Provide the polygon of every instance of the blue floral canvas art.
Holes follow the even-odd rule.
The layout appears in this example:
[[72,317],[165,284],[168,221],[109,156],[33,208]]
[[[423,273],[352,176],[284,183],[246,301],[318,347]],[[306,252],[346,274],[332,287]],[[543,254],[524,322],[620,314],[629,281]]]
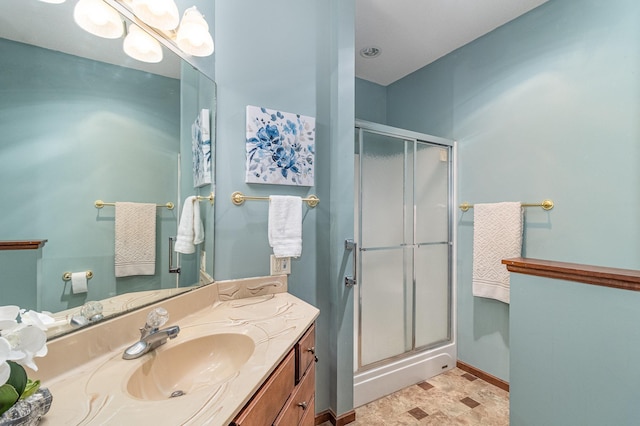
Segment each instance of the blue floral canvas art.
[[246,183],[256,183],[307,186],[314,186],[315,128],[315,118],[253,106],[247,106],[246,113]]
[[209,124],[210,118],[209,109],[202,109],[192,126],[192,145],[193,167],[193,180],[194,188],[200,187],[211,183],[211,145],[210,128]]

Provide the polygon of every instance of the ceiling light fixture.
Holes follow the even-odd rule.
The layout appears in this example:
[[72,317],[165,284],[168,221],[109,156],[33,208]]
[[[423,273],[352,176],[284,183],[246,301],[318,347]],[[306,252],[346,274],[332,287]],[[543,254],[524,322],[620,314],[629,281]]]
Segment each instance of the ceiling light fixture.
[[362,48],[359,53],[363,58],[367,58],[368,59],[377,57],[381,55],[381,49],[377,47],[371,46],[363,48]]
[[[114,39],[119,38],[124,34],[125,26],[123,19],[118,10],[138,25],[131,24],[123,46],[125,53],[134,58],[146,62],[159,62],[163,57],[162,48],[156,35],[175,42],[180,50],[189,55],[202,57],[211,55],[214,50],[214,43],[207,23],[204,17],[195,6],[186,9],[180,22],[178,10],[174,0],[96,0],[79,0],[74,9],[74,19],[79,26],[88,32],[101,37]],[[47,2],[63,2],[66,0],[40,0]],[[127,12],[120,10],[120,6],[128,8]],[[171,50],[178,51],[174,47],[170,46]]]
[[212,54],[214,50],[214,44],[211,36],[209,32],[209,27],[203,16],[194,5],[185,11],[181,22],[177,32],[176,41],[178,47],[186,53],[196,56],[208,56]]
[[137,17],[145,23],[155,28],[166,31],[177,29],[180,19],[179,12],[176,3],[172,0],[131,0],[131,9]]
[[90,33],[105,38],[114,39],[119,38],[124,34],[124,25],[120,14],[101,0],[79,0],[74,9],[74,20],[81,28]]
[[39,0],[42,2],[54,4],[60,4],[65,2],[67,0]]
[[163,52],[160,43],[137,25],[131,24],[128,29],[128,33],[123,42],[123,51],[129,56],[137,60],[149,63],[159,63],[163,58]]

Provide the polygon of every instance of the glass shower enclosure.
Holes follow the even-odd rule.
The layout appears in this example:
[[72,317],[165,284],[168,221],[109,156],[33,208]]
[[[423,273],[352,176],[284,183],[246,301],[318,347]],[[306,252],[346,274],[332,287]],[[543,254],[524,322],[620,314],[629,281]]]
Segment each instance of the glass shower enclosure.
[[426,379],[455,365],[455,352],[453,302],[453,228],[452,223],[454,141],[372,123],[357,121],[356,126],[356,210],[355,215],[359,278],[356,293],[356,307],[354,401],[357,406],[403,387]]

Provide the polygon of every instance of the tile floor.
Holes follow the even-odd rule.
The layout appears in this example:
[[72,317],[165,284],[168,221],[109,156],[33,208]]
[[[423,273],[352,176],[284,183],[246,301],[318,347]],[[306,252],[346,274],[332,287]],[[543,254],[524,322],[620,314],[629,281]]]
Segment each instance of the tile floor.
[[[509,393],[457,368],[418,384],[406,388],[356,409],[356,421],[349,426],[433,425],[441,426],[458,425],[502,426],[509,425]],[[328,421],[320,426],[332,426]]]

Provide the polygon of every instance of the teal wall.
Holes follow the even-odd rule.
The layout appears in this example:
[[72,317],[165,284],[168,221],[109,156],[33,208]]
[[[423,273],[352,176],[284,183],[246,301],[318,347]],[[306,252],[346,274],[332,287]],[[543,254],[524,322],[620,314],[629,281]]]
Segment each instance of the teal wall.
[[[179,81],[1,39],[0,120],[1,198],[6,207],[0,221],[0,240],[48,239],[42,253],[41,303],[33,308],[56,311],[78,306],[89,300],[102,299],[124,292],[175,286],[175,276],[128,277],[116,280],[114,276],[114,208],[95,209],[94,200],[101,199],[107,201],[176,202],[180,90]],[[157,219],[157,272],[167,270],[167,237],[176,233],[176,210],[159,209]],[[69,284],[62,281],[62,273],[89,270],[94,272],[86,294],[72,295]],[[16,286],[5,273],[0,279],[0,286]]]
[[0,268],[3,276],[1,285],[2,295],[0,302],[2,305],[13,304],[21,307],[21,308],[34,310],[38,309],[38,275],[40,267],[42,255],[42,248],[35,250],[26,250],[4,251],[0,252]]
[[355,115],[357,119],[382,124],[387,124],[387,87],[358,78],[355,79]]
[[[239,207],[232,204],[230,197],[234,191],[241,191],[247,195],[266,196],[272,194],[305,196],[316,193],[320,198],[320,205],[314,209],[303,207],[303,238],[302,257],[292,260],[292,272],[289,278],[289,292],[320,308],[317,332],[318,357],[316,411],[330,408],[339,415],[352,409],[352,344],[353,334],[351,290],[345,290],[342,280],[345,268],[350,268],[350,258],[344,254],[344,238],[353,238],[353,181],[354,57],[354,4],[353,0],[334,0],[323,2],[308,0],[245,1],[217,0],[215,4],[216,27],[215,31],[216,51],[215,72],[218,94],[216,175],[215,240],[215,276],[216,280],[268,275],[270,249],[267,237],[268,202],[251,200]],[[316,117],[315,187],[245,184],[245,109],[248,104]]]
[[[480,202],[516,201],[535,202],[551,197],[557,205],[550,213],[537,208],[526,208],[523,255],[528,257],[636,269],[640,267],[640,177],[638,163],[640,156],[640,3],[633,0],[596,1],[592,0],[552,0],[531,12],[387,87],[387,124],[454,139],[459,142],[459,201]],[[458,238],[458,359],[505,380],[509,380],[510,342],[510,314],[515,308],[493,300],[471,297],[473,214],[457,212]],[[533,369],[520,379],[535,379]],[[552,388],[557,381],[552,379],[547,385]]]
[[640,406],[637,402],[637,387],[640,377],[637,361],[640,357],[640,329],[637,325],[640,320],[640,293],[579,283],[511,274],[511,359],[510,424],[514,426],[563,426],[567,425],[598,426],[605,425],[636,426],[640,417]]

